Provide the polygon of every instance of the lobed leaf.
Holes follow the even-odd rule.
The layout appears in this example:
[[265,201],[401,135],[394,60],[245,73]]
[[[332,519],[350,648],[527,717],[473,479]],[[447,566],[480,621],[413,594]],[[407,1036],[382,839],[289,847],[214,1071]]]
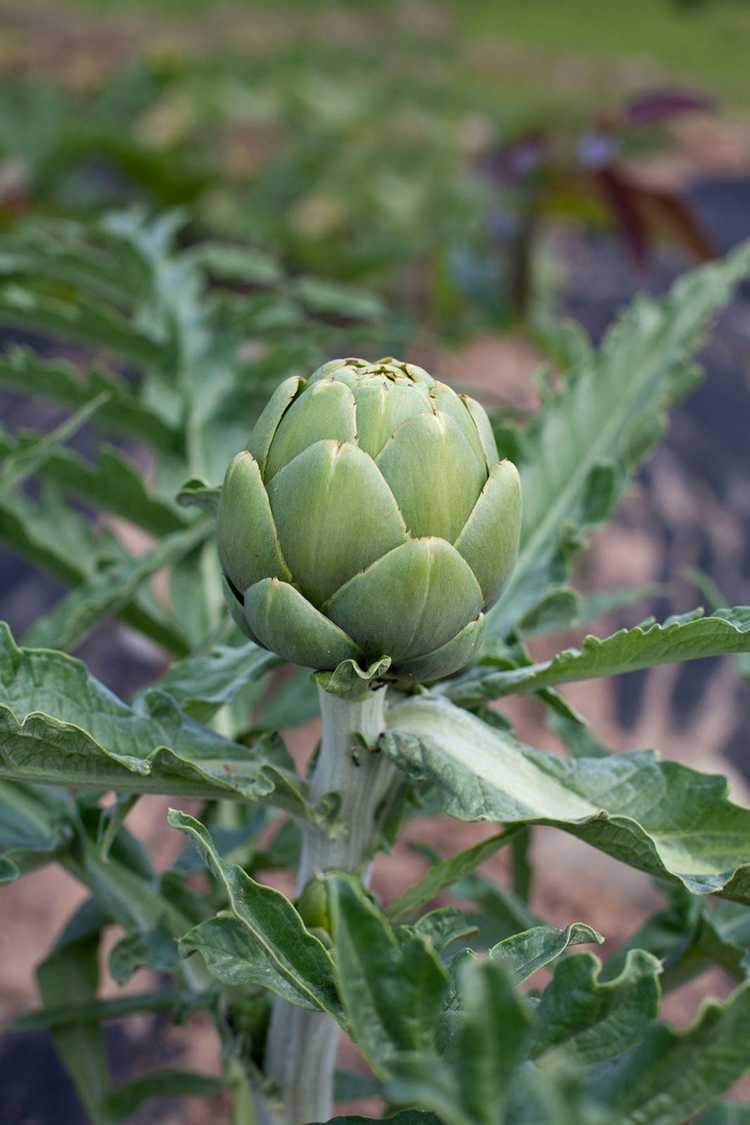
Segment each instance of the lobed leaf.
[[619,975],[605,982],[600,979],[601,963],[593,954],[573,955],[557,964],[553,981],[547,986],[535,1011],[531,1034],[530,1055],[535,1059],[551,1050],[561,1048],[585,1065],[616,1057],[639,1043],[658,1014],[660,997],[659,979],[660,962],[646,951],[636,949],[629,952]]
[[713,902],[690,894],[679,886],[670,888],[670,904],[653,914],[607,962],[607,976],[620,969],[630,949],[646,949],[659,958],[663,965],[661,981],[663,990],[668,991],[717,965],[738,981],[746,979],[750,973],[750,910],[743,904],[729,901]]
[[530,1017],[524,1001],[516,994],[504,968],[497,962],[481,962],[470,960],[463,965],[459,974],[461,1010],[452,1051],[444,1058],[429,1052],[398,1057],[391,1065],[392,1077],[386,1088],[386,1097],[396,1105],[412,1105],[434,1112],[445,1125],[503,1125],[514,1073],[525,1056]]
[[307,809],[302,787],[290,768],[289,759],[274,748],[274,741],[263,737],[249,747],[232,742],[186,717],[168,694],[153,689],[136,709],[123,702],[88,673],[82,662],[58,652],[17,648],[7,626],[0,623],[0,778],[121,792],[145,792],[254,799],[273,795],[272,801],[301,814]]
[[18,485],[39,471],[56,451],[62,448],[63,443],[73,436],[104,403],[107,396],[103,393],[88,402],[51,432],[34,436],[21,447],[16,442],[14,448],[5,454],[0,472],[0,489],[7,490]]
[[614,1066],[606,1070],[592,1088],[592,1093],[608,1107],[622,1125],[679,1125],[730,1087],[750,1067],[746,1045],[750,1039],[750,981],[739,987],[724,1003],[710,1001],[705,1004],[695,1024],[682,1034],[663,1024],[657,1024],[644,1036],[638,1046]]
[[[44,463],[35,465],[34,470],[41,479],[54,481],[64,492],[89,502],[99,509],[118,515],[155,535],[168,534],[186,527],[188,520],[176,505],[149,489],[137,467],[115,447],[99,446],[95,462],[90,463],[73,450],[51,445],[46,451]],[[36,438],[23,434],[12,438],[6,434],[0,434],[0,456],[15,451],[21,454],[36,445]]]
[[514,983],[520,984],[537,971],[566,952],[569,946],[588,943],[602,944],[605,938],[591,927],[582,923],[571,923],[564,930],[548,925],[539,925],[506,938],[489,949],[489,956],[503,961]]
[[238,865],[226,863],[220,856],[204,826],[192,817],[176,810],[170,810],[168,819],[171,826],[186,832],[198,847],[222,885],[228,900],[228,909],[189,931],[181,941],[182,952],[200,952],[210,972],[224,983],[234,986],[259,986],[269,989],[289,1002],[301,1007],[324,1011],[341,1020],[341,1014],[330,955],[320,940],[307,930],[298,912],[285,896],[273,888],[254,881]]
[[[35,504],[20,494],[0,496],[0,537],[37,565],[70,584],[84,584],[95,579],[97,568],[129,557],[113,536],[97,536],[88,521],[70,506],[65,505],[57,489],[49,485],[44,488],[39,502]],[[143,587],[119,615],[124,622],[138,629],[168,651],[183,655],[188,651],[188,644],[177,624],[155,602]]]

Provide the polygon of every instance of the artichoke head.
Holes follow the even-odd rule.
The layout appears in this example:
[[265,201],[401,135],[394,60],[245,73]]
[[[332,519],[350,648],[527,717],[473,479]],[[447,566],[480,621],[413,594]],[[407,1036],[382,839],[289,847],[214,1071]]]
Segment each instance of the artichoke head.
[[359,358],[327,362],[307,380],[292,376],[279,385],[254,426],[247,448],[232,460],[223,485],[218,521],[218,538],[228,604],[235,621],[249,637],[291,662],[323,671],[350,659],[363,666],[384,656],[390,659],[389,677],[402,682],[428,682],[459,670],[476,655],[481,638],[484,610],[496,600],[515,563],[522,503],[518,473],[511,461],[499,459],[489,420],[479,403],[436,380],[418,366],[387,358],[371,364]]

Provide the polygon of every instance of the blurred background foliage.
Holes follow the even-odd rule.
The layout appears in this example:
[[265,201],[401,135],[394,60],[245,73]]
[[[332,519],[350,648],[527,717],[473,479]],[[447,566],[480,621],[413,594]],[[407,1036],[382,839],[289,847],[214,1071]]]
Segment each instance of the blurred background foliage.
[[505,325],[554,297],[557,262],[544,252],[547,220],[619,229],[637,261],[643,263],[651,240],[665,236],[682,242],[693,257],[710,256],[711,242],[669,188],[661,199],[641,198],[643,185],[620,173],[622,161],[674,148],[676,128],[685,117],[710,113],[716,95],[739,107],[750,97],[744,46],[750,32],[750,9],[738,0],[644,0],[618,7],[580,0],[573,5],[462,2],[236,3],[56,2],[1,4],[0,215],[6,228],[36,213],[82,217],[135,202],[154,208],[189,207],[191,222],[185,238],[220,237],[274,252],[291,272],[317,274],[373,287],[410,315],[419,330],[457,337],[482,327]]

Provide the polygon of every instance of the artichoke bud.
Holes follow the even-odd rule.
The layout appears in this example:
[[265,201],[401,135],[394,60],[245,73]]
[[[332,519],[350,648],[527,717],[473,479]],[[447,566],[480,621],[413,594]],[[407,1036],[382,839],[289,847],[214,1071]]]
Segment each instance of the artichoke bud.
[[252,431],[247,449],[236,456],[227,470],[219,508],[218,535],[227,601],[235,621],[249,637],[291,662],[325,672],[350,659],[363,667],[382,656],[390,658],[390,677],[402,682],[429,682],[458,670],[474,658],[481,640],[484,610],[495,602],[515,563],[520,529],[521,497],[518,473],[511,461],[500,460],[488,417],[479,403],[438,381],[417,366],[388,358],[371,364],[361,359],[333,360],[305,380],[291,376],[275,390]]

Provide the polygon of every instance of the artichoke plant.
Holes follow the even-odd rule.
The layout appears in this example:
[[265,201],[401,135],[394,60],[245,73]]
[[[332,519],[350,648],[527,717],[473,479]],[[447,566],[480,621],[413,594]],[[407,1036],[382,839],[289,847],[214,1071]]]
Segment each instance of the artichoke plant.
[[495,601],[514,564],[519,537],[521,502],[518,472],[510,460],[500,460],[488,417],[479,403],[436,380],[420,367],[388,358],[371,364],[361,359],[337,359],[322,366],[307,380],[291,376],[277,387],[252,431],[247,449],[233,459],[226,474],[219,511],[219,544],[227,600],[236,622],[248,636],[292,663],[326,671],[351,658],[362,665],[386,656],[390,661],[389,677],[404,682],[428,682],[460,669],[474,657],[481,639],[484,610]]

